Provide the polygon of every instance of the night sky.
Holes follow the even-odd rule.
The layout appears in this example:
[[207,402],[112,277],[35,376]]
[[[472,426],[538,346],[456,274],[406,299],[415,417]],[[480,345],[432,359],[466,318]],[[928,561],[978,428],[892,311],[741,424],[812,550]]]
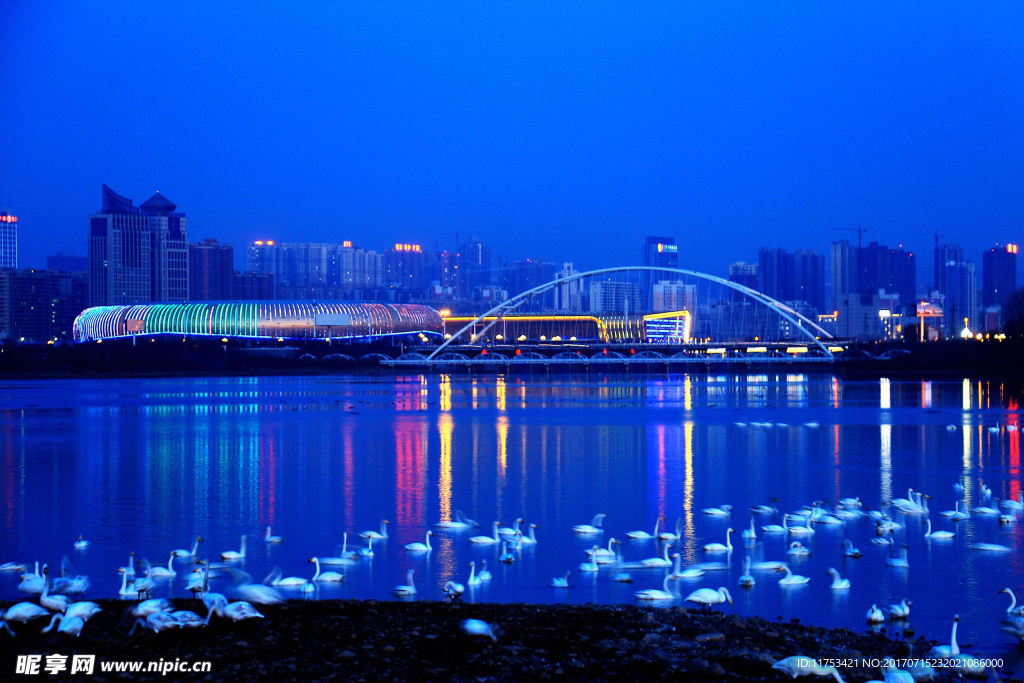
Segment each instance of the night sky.
[[643,234],[676,236],[683,265],[721,275],[733,260],[756,261],[760,245],[827,250],[829,241],[857,236],[828,229],[865,225],[867,239],[905,245],[919,253],[919,282],[929,282],[934,231],[962,244],[979,268],[981,251],[997,242],[1024,241],[1024,2],[708,2],[394,3],[390,2],[280,3],[131,2],[5,2],[1,3],[0,203],[19,215],[21,266],[45,265],[46,256],[60,250],[85,254],[86,214],[99,209],[101,182],[140,203],[159,189],[188,214],[191,241],[211,236],[235,244],[239,264],[250,240],[342,241],[380,250],[397,241],[452,248],[458,235],[478,235],[505,257],[574,261],[578,269],[640,262]]

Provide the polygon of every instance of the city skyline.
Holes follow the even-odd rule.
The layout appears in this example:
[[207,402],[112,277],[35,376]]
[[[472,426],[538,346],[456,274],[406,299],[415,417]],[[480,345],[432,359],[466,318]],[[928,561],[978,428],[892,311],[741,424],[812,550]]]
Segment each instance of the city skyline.
[[[372,248],[411,241],[451,249],[472,233],[508,260],[539,258],[588,268],[621,264],[623,239],[630,234],[674,236],[682,265],[722,274],[734,260],[755,261],[760,246],[827,251],[832,228],[867,228],[866,239],[929,253],[935,231],[963,247],[972,263],[996,243],[1018,242],[1024,221],[1019,190],[1024,174],[1017,151],[1024,140],[1024,95],[992,84],[1011,81],[1024,65],[1014,38],[1024,29],[1024,9],[1012,4],[965,9],[945,2],[923,8],[886,8],[886,18],[844,6],[787,9],[767,28],[756,12],[655,4],[642,13],[611,6],[579,23],[573,10],[514,8],[499,23],[468,7],[456,22],[444,8],[419,8],[387,20],[357,7],[326,7],[317,12],[237,11],[233,5],[187,9],[165,16],[154,5],[114,4],[120,21],[78,6],[47,13],[45,2],[4,7],[11,56],[0,68],[9,95],[0,123],[9,131],[8,162],[0,172],[0,198],[34,233],[22,237],[21,265],[41,267],[54,249],[84,254],[80,215],[96,210],[94,188],[103,182],[134,198],[162,191],[188,206],[194,239],[215,238],[240,248],[258,239],[298,242],[351,241]],[[157,20],[168,40],[152,42],[144,28]],[[646,50],[636,51],[633,32],[644,32]]]

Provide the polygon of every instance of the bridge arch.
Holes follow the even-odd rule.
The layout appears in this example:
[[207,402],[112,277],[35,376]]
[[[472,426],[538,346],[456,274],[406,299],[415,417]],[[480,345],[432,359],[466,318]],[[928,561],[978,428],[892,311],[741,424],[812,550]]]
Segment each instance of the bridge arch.
[[488,317],[495,317],[477,333],[475,339],[484,339],[486,333],[505,315],[513,311],[521,305],[537,296],[569,283],[589,277],[614,273],[641,271],[651,271],[663,273],[673,273],[703,280],[727,287],[765,306],[787,321],[807,337],[807,341],[817,346],[829,358],[833,357],[832,351],[817,337],[832,338],[830,334],[813,321],[790,307],[749,287],[716,276],[687,269],[650,266],[619,266],[588,271],[552,281],[527,290],[500,303],[478,316],[446,339],[428,356],[428,361],[442,356],[446,347]]

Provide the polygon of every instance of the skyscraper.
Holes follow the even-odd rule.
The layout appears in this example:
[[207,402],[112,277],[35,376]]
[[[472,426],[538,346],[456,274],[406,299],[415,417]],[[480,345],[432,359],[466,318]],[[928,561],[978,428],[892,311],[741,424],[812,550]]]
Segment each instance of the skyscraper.
[[759,253],[759,264],[758,268],[760,291],[764,294],[780,301],[803,301],[816,311],[821,312],[825,310],[824,257],[815,251],[798,250],[790,254],[782,249],[762,248]]
[[385,281],[388,286],[410,292],[422,292],[428,283],[424,280],[427,274],[424,253],[420,245],[398,243],[392,248],[386,250],[384,255]]
[[832,243],[830,251],[831,303],[832,310],[839,310],[839,302],[845,301],[846,295],[859,293],[858,248],[850,244],[849,240],[841,240]]
[[[574,279],[557,286],[554,291],[554,308],[559,311],[580,312],[584,307],[582,283],[580,279]],[[565,262],[561,270],[555,273],[555,280],[567,280],[580,273],[574,269],[572,262]]]
[[[647,236],[644,241],[643,262],[644,266],[660,268],[679,268],[678,248],[673,237],[659,236]],[[670,274],[647,271],[642,271],[640,275],[640,304],[646,310],[650,308],[653,300],[653,283],[666,278]]]
[[167,301],[185,301],[188,297],[188,248],[186,238],[187,227],[185,214],[174,212],[177,206],[158,193],[137,208],[130,199],[120,196],[104,184],[102,190],[102,210],[89,216],[90,305],[107,305]]
[[880,291],[893,294],[899,294],[901,309],[916,303],[916,259],[913,253],[905,250],[901,247],[893,249],[873,241],[868,246],[858,249],[857,258],[859,277],[857,291],[863,295],[878,295]]
[[945,279],[945,270],[947,262],[965,262],[964,251],[960,245],[951,244],[937,245],[935,249],[934,260],[934,290],[940,293],[944,292],[946,288]]
[[749,264],[743,261],[739,261],[731,264],[729,268],[728,280],[757,291],[759,287],[758,270],[758,264]]
[[469,237],[461,246],[458,255],[458,282],[460,286],[459,296],[466,299],[470,298],[474,290],[492,283],[490,250],[478,237]]
[[1017,245],[1009,244],[1005,246],[997,246],[984,252],[982,260],[983,272],[983,306],[1003,306],[1007,297],[1017,288]]
[[18,254],[17,249],[18,243],[17,239],[18,225],[18,218],[10,213],[9,209],[0,208],[0,268],[17,268]]
[[206,238],[201,243],[189,243],[189,300],[194,301],[224,301],[234,299],[232,287],[234,273],[233,262],[233,247],[229,244],[220,244],[216,238]]
[[83,272],[75,272],[29,269],[0,269],[0,338],[8,337],[30,341],[43,342],[51,340],[72,340],[73,319],[88,306],[87,275]]
[[974,264],[967,262],[950,260],[946,263],[943,274],[943,283],[945,288],[942,293],[944,297],[943,316],[945,336],[949,338],[956,338],[964,330],[966,318],[968,327],[973,331],[978,331],[982,327],[977,304],[977,280]]

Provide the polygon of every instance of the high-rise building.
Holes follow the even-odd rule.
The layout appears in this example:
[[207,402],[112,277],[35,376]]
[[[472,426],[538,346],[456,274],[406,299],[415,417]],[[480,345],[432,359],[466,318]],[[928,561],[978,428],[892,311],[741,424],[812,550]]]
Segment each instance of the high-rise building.
[[242,301],[253,301],[272,300],[277,299],[273,273],[258,274],[250,271],[245,272],[233,271],[231,289],[233,300]]
[[458,255],[458,279],[460,287],[459,296],[468,299],[476,288],[492,284],[491,259],[490,249],[478,238],[472,236],[461,245]]
[[640,305],[639,288],[636,282],[601,280],[594,279],[589,284],[589,304],[590,312],[627,316],[636,314],[641,312]]
[[58,252],[57,254],[47,257],[47,267],[49,270],[73,272],[89,272],[89,260],[87,256],[81,256],[62,252]]
[[102,185],[102,210],[89,216],[90,305],[106,305],[169,301],[185,301],[188,297],[188,265],[187,226],[185,214],[174,211],[177,207],[159,192],[137,208],[131,200],[117,194],[107,186]]
[[17,238],[18,228],[18,218],[11,213],[9,209],[0,208],[0,268],[17,268],[18,254],[18,242]]
[[[522,261],[517,261],[512,264],[504,264],[501,270],[501,286],[512,297],[539,286],[550,282],[555,279],[556,267],[554,263],[538,260],[527,259]],[[554,295],[552,291],[523,304],[522,310],[526,311],[530,310],[537,311],[553,306]]]
[[944,298],[943,311],[944,333],[947,338],[957,338],[966,326],[973,331],[979,331],[982,323],[979,317],[977,279],[974,265],[969,262],[951,261],[946,262],[942,280],[946,289],[942,292]]
[[346,296],[379,289],[385,277],[384,255],[356,247],[349,241],[334,243],[282,243],[271,240],[259,240],[248,246],[246,252],[247,271],[259,275],[271,275],[281,298],[334,298],[339,291]]
[[0,337],[39,342],[73,340],[73,324],[75,317],[88,306],[88,278],[87,273],[30,269],[0,269]]
[[948,244],[940,245],[936,244],[934,256],[934,291],[940,292],[944,292],[946,288],[945,279],[945,274],[946,264],[950,262],[965,262],[964,249],[960,245],[952,244]]
[[422,292],[429,283],[424,279],[427,274],[424,253],[420,245],[415,244],[399,243],[388,249],[384,253],[385,284],[393,288],[410,292]]
[[749,264],[743,261],[733,262],[729,267],[728,280],[749,288],[757,291],[759,287],[758,272],[758,264]]
[[916,259],[913,253],[900,248],[893,249],[872,241],[868,246],[859,248],[857,253],[858,275],[857,292],[863,295],[874,295],[882,291],[899,294],[902,306],[914,305],[916,301]]
[[[570,312],[578,312],[586,309],[583,293],[582,283],[580,279],[573,279],[556,287],[554,291],[554,308],[559,311]],[[555,280],[567,280],[580,273],[574,269],[572,262],[565,262],[561,270],[555,273]]]
[[206,238],[201,243],[189,243],[189,300],[194,301],[227,301],[235,298],[231,288],[235,271],[233,265],[234,254],[232,245],[219,243],[216,238]]
[[846,295],[859,293],[858,248],[850,244],[849,240],[841,240],[832,243],[830,251],[831,308],[838,311],[840,301],[846,301]]
[[686,310],[691,313],[691,320],[696,308],[696,300],[697,286],[693,284],[687,284],[680,280],[661,280],[653,285],[653,293],[652,312],[662,312]]
[[759,253],[759,266],[758,270],[761,293],[780,301],[805,302],[817,313],[825,310],[825,296],[824,257],[815,251],[798,250],[790,254],[782,249],[762,248]]
[[[643,265],[649,267],[675,269],[679,267],[679,261],[678,248],[673,237],[659,236],[646,236],[644,241],[643,256]],[[652,271],[641,271],[640,276],[640,304],[646,310],[651,307],[653,292],[653,283],[666,278],[669,274]]]
[[984,252],[982,257],[983,277],[983,306],[987,308],[994,306],[1003,306],[1007,297],[1017,289],[1017,255],[1018,247],[1014,243],[1003,246],[998,245]]

